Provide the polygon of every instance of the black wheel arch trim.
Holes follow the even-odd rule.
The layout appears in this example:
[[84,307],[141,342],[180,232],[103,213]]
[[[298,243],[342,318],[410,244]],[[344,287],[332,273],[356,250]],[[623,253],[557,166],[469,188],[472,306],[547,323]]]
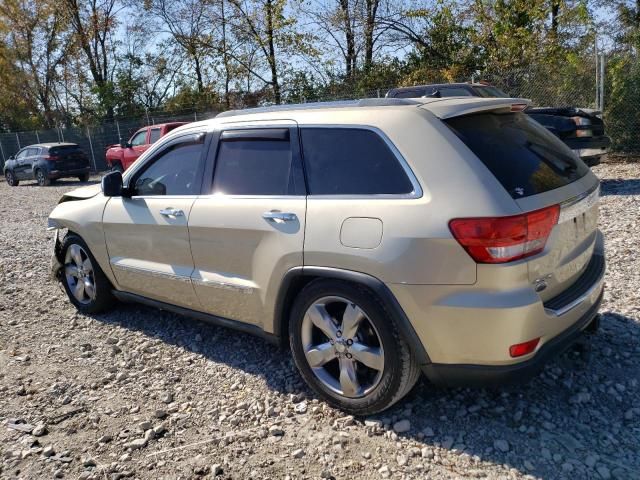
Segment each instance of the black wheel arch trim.
[[311,278],[324,278],[348,281],[357,284],[363,285],[377,295],[396,322],[399,330],[419,365],[425,365],[432,364],[428,354],[405,312],[389,288],[379,279],[366,273],[330,267],[306,266],[302,267],[294,267],[285,273],[276,300],[274,320],[274,333],[284,345],[288,336],[287,328],[288,320],[285,316],[287,309],[286,301],[289,290],[295,280],[306,277]]

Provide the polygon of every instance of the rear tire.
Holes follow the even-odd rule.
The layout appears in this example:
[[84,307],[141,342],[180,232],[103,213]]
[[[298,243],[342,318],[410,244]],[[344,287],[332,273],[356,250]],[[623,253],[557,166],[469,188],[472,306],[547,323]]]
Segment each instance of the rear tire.
[[412,389],[420,375],[420,369],[407,344],[401,335],[392,317],[377,296],[367,289],[344,281],[322,279],[311,282],[301,291],[296,299],[291,313],[289,338],[294,360],[304,379],[317,394],[332,405],[354,415],[369,415],[385,410],[403,397]]
[[90,175],[87,173],[85,174],[79,175],[78,178],[80,182],[88,182],[89,178]]
[[19,182],[12,171],[8,170],[5,173],[5,178],[8,185],[14,187],[19,185]]
[[39,186],[49,186],[51,183],[51,179],[49,179],[45,172],[41,169],[37,169],[35,173],[36,180]]
[[60,249],[63,266],[61,277],[62,284],[72,304],[80,311],[84,313],[98,313],[111,309],[116,301],[112,294],[112,286],[82,238],[74,234],[69,234],[64,239]]

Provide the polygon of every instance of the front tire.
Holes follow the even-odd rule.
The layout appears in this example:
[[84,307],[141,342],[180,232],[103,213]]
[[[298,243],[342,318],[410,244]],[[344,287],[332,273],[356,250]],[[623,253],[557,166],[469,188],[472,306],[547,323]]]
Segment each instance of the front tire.
[[63,263],[63,268],[61,279],[63,286],[70,300],[78,310],[84,313],[97,313],[109,310],[114,304],[115,300],[111,292],[111,284],[105,275],[83,239],[75,234],[69,234],[64,239],[61,248],[61,255]]
[[80,182],[88,182],[90,174],[86,173],[85,174],[79,175],[78,178]]
[[413,388],[420,374],[420,369],[395,324],[392,317],[377,297],[368,289],[346,282],[334,280],[316,280],[305,287],[295,300],[290,319],[290,344],[295,362],[304,379],[317,394],[332,405],[354,415],[367,415],[379,412],[391,406],[403,397]]
[[37,169],[35,173],[36,180],[39,186],[49,186],[51,183],[51,179],[49,179],[45,172],[41,169]]
[[5,178],[8,185],[14,187],[19,185],[19,182],[12,171],[8,170],[5,173]]

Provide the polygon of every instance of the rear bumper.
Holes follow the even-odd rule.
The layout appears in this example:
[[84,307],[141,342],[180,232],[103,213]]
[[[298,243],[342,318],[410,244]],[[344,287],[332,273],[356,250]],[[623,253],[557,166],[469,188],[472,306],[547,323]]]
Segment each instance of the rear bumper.
[[[406,285],[391,284],[389,287],[407,315],[430,360],[422,364],[423,372],[435,383],[449,385],[484,385],[526,378],[534,374],[552,357],[568,347],[595,318],[602,299],[605,269],[603,235],[597,231],[590,261],[584,271],[569,288],[543,303],[530,282],[526,265],[490,266],[482,270],[492,278],[491,285],[483,284],[483,277],[479,276],[478,282],[472,286]],[[519,358],[511,358],[508,347],[539,338],[539,345],[534,352]],[[499,285],[512,285],[512,289],[504,289]]]
[[601,292],[596,301],[580,319],[560,334],[548,341],[536,352],[535,356],[525,361],[510,365],[499,366],[458,364],[429,364],[422,367],[423,372],[434,384],[450,386],[488,386],[522,382],[529,379],[541,371],[545,364],[565,351],[583,335],[585,331],[597,328],[598,312],[602,299],[603,293]]
[[575,153],[589,165],[592,166],[598,164],[601,156],[608,153],[611,141],[608,136],[600,136],[596,137],[586,137],[566,139],[565,142]]
[[66,177],[73,177],[81,175],[90,173],[90,165],[82,168],[69,170],[50,170],[48,173],[48,178],[53,179],[61,178]]

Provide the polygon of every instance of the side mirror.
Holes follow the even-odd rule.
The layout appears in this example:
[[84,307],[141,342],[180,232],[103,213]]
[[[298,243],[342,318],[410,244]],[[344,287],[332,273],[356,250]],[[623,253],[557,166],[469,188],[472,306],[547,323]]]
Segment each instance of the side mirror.
[[115,197],[122,196],[123,192],[123,181],[121,172],[117,171],[113,171],[102,177],[101,184],[102,191],[105,196],[110,197]]
[[16,158],[14,157],[16,156],[12,155],[6,160],[10,161],[8,160],[13,160]]
[[131,148],[131,144],[127,142],[123,142],[120,144],[121,148]]

